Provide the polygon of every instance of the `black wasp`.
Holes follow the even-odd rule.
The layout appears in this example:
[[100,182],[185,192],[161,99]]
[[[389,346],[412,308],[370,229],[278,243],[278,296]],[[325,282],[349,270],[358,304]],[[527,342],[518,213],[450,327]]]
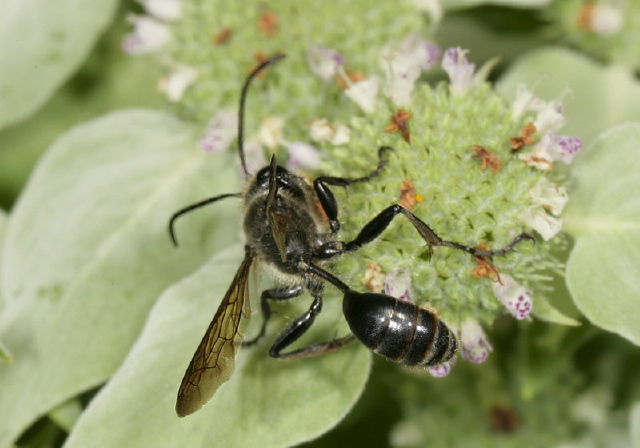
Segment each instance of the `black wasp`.
[[[187,369],[178,392],[176,411],[180,417],[196,412],[232,374],[241,320],[249,317],[247,288],[250,269],[257,260],[275,271],[281,285],[262,292],[260,302],[264,318],[259,334],[242,345],[251,345],[264,335],[267,323],[271,315],[269,300],[288,300],[308,291],[314,299],[308,311],[293,320],[271,345],[269,355],[280,360],[313,356],[335,351],[355,338],[376,353],[392,361],[411,366],[434,366],[450,360],[458,350],[456,336],[435,314],[408,301],[403,301],[384,294],[356,292],[338,278],[320,266],[323,261],[356,250],[377,238],[398,214],[404,215],[427,243],[430,253],[434,246],[446,246],[464,251],[474,256],[494,256],[506,254],[520,241],[532,235],[522,233],[502,250],[489,251],[477,249],[440,239],[430,227],[405,208],[395,204],[386,208],[365,225],[352,241],[339,241],[336,236],[340,227],[337,202],[329,186],[347,187],[355,183],[366,182],[377,176],[385,166],[385,156],[391,147],[378,148],[378,165],[370,174],[356,178],[321,176],[310,183],[279,165],[273,155],[270,164],[251,176],[247,169],[243,147],[244,113],[248,88],[257,74],[268,66],[282,59],[285,55],[278,55],[259,65],[246,79],[240,95],[238,132],[238,147],[241,164],[248,182],[245,191],[212,197],[179,210],[170,218],[169,229],[172,240],[177,245],[173,224],[177,218],[200,207],[231,197],[241,198],[244,202],[245,257]],[[284,351],[310,328],[322,308],[324,282],[329,282],[344,294],[343,313],[353,334],[290,351]]]

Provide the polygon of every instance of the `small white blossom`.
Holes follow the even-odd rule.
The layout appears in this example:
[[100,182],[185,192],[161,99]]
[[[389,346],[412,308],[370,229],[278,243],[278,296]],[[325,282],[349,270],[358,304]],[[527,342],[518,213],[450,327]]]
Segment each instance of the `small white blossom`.
[[545,241],[549,240],[562,230],[563,220],[560,218],[556,218],[547,213],[543,206],[531,206],[526,208],[524,212],[520,215],[520,219],[528,226],[537,231]]
[[180,16],[182,1],[180,0],[142,0],[145,9],[148,13],[156,18],[167,21],[172,21],[178,19]]
[[363,111],[370,113],[374,111],[376,106],[376,98],[380,83],[377,77],[373,76],[364,80],[354,83],[348,82],[349,86],[346,90],[345,93],[350,99],[358,104]]
[[410,105],[412,95],[416,82],[420,75],[420,68],[415,64],[411,63],[410,59],[402,57],[394,57],[396,58],[386,60],[385,69],[387,81],[384,88],[384,93],[397,107],[406,107]]
[[514,278],[507,274],[500,273],[500,281],[493,281],[493,289],[494,293],[498,299],[516,319],[520,320],[528,317],[532,309],[532,291],[517,283]]
[[549,132],[543,136],[539,142],[535,145],[532,151],[528,152],[519,153],[518,157],[525,162],[526,166],[531,166],[545,172],[550,171],[553,167],[553,162],[554,160],[552,156],[553,148],[555,144],[553,132]]
[[312,145],[302,142],[286,143],[289,154],[289,159],[287,163],[287,167],[290,171],[311,170],[316,169],[320,163],[319,151]]
[[538,114],[534,122],[536,129],[540,134],[544,134],[548,132],[555,132],[564,126],[565,120],[562,109],[562,104],[558,101],[550,101],[538,110]]
[[169,75],[161,78],[158,83],[157,89],[164,93],[169,101],[176,102],[182,98],[187,88],[194,82],[198,75],[197,71],[195,68],[183,65],[177,65],[172,67]]
[[533,205],[541,206],[550,211],[555,215],[560,215],[568,201],[568,195],[565,187],[554,183],[545,178],[541,178],[531,190],[527,193],[527,197]]
[[450,79],[451,90],[454,94],[459,95],[467,91],[471,85],[475,68],[475,64],[469,63],[466,57],[468,50],[464,50],[459,47],[455,47],[445,51],[442,61],[442,67],[448,75]]
[[441,50],[439,46],[423,38],[420,33],[416,32],[411,33],[400,42],[398,49],[401,54],[411,58],[418,67],[423,71],[428,71],[439,62],[441,54]]
[[543,171],[548,171],[552,169],[554,161],[560,161],[566,164],[570,164],[578,153],[582,148],[582,141],[578,138],[566,136],[555,136],[553,132],[547,132],[534,147],[531,152],[520,153],[518,157],[525,162],[526,166],[532,166]]
[[127,19],[133,24],[133,29],[131,33],[125,36],[122,45],[123,51],[131,55],[140,55],[157,52],[168,42],[170,35],[169,30],[167,25],[160,21],[148,16],[131,16]]
[[565,188],[549,181],[545,178],[541,178],[538,182],[527,194],[527,198],[531,201],[531,205],[521,214],[520,219],[529,227],[533,228],[542,236],[545,241],[549,240],[561,231],[563,223],[561,219],[551,215],[559,215],[562,211],[568,200],[568,195]]
[[268,117],[263,119],[258,134],[259,141],[271,151],[275,150],[281,142],[283,133],[284,121],[281,117]]
[[382,293],[384,286],[384,275],[382,271],[382,267],[378,264],[374,262],[367,264],[364,277],[362,283],[371,291],[377,293]]
[[591,31],[602,36],[610,36],[618,34],[622,30],[624,23],[624,13],[621,7],[611,2],[602,2],[594,6],[590,16],[589,26]]
[[386,74],[386,84],[384,90],[385,95],[393,101],[396,106],[403,107],[409,106],[413,90],[421,72],[429,69],[438,61],[440,54],[439,47],[423,39],[419,33],[412,33],[398,44],[389,44],[384,47],[381,54],[382,64]]
[[235,111],[227,110],[219,110],[213,117],[200,140],[200,147],[206,152],[211,152],[215,153],[225,151],[230,145],[235,138],[237,134],[238,119]]
[[478,322],[471,318],[467,318],[462,324],[460,333],[461,355],[464,358],[474,363],[481,363],[485,361],[489,354],[493,350],[488,340],[484,331]]
[[514,119],[519,119],[526,111],[530,110],[530,105],[536,101],[540,101],[527,86],[525,83],[519,83],[516,89],[516,97],[512,105],[512,115]]
[[556,143],[552,149],[551,154],[553,160],[560,161],[566,164],[570,164],[578,153],[582,150],[583,145],[581,139],[576,137],[562,136],[555,137],[555,143]]
[[311,45],[307,51],[307,61],[312,72],[325,81],[329,81],[335,77],[338,72],[338,68],[344,64],[344,59],[337,51],[318,45]]
[[346,125],[331,123],[325,119],[317,119],[312,122],[310,128],[310,136],[313,141],[327,141],[334,145],[340,145],[349,142],[350,138],[350,130]]
[[512,116],[516,119],[520,118],[525,112],[530,111],[537,112],[537,116],[534,122],[537,131],[542,135],[559,130],[565,123],[561,100],[545,101],[535,96],[524,83],[517,85],[516,98],[512,104]]
[[251,174],[256,172],[266,166],[268,164],[264,149],[258,140],[253,139],[245,142],[244,145],[245,160],[247,167],[247,172]]
[[386,294],[401,300],[411,300],[412,293],[411,290],[411,279],[409,269],[405,266],[395,268],[386,275],[384,279],[384,290]]
[[447,376],[450,373],[452,366],[456,363],[452,360],[436,366],[426,368],[433,377],[439,378]]

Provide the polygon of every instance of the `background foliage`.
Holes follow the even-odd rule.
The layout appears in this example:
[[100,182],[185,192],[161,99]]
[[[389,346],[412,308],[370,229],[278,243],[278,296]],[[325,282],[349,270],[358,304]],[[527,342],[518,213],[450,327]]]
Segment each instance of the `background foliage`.
[[[154,56],[129,57],[121,51],[121,41],[130,28],[125,19],[129,11],[141,11],[140,4],[113,0],[85,1],[6,0],[0,3],[0,244],[0,446],[48,447],[223,446],[397,446],[640,447],[640,288],[640,213],[637,151],[640,144],[640,86],[638,81],[639,9],[638,1],[610,2],[629,9],[621,35],[602,41],[576,27],[575,15],[591,1],[443,1],[443,20],[433,29],[427,17],[406,17],[406,28],[422,22],[440,47],[467,47],[478,65],[499,55],[500,60],[491,77],[500,93],[513,99],[518,82],[536,85],[536,96],[558,99],[568,87],[571,93],[564,99],[567,133],[581,137],[587,148],[574,165],[564,225],[572,240],[565,279],[556,282],[552,305],[583,324],[575,327],[498,319],[489,333],[495,350],[483,365],[460,364],[447,378],[437,379],[374,359],[365,348],[353,345],[329,357],[284,364],[266,358],[268,340],[254,350],[240,352],[237,374],[204,409],[189,419],[177,419],[172,406],[181,375],[241,257],[238,205],[224,203],[180,223],[181,249],[173,249],[166,235],[166,218],[179,207],[215,193],[240,188],[234,154],[206,155],[197,149],[199,115],[171,108],[155,87],[164,63]],[[332,336],[342,323],[339,308],[328,302],[313,337]],[[218,103],[210,107],[233,106],[240,81],[230,73]],[[304,301],[280,310],[274,328],[306,307]],[[317,14],[310,32],[319,32],[332,15]],[[323,107],[312,102],[295,101],[290,116],[302,108]],[[269,105],[264,103],[251,112],[256,121]],[[352,30],[358,40],[367,27],[361,23]],[[384,42],[385,29],[370,34]]]

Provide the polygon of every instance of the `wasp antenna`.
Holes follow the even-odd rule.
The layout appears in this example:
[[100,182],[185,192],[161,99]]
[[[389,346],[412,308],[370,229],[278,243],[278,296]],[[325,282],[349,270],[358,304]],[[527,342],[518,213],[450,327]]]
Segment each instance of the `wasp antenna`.
[[234,193],[230,194],[225,194],[209,198],[190,205],[179,210],[173,214],[169,221],[168,228],[169,234],[174,246],[178,246],[177,238],[175,232],[175,223],[178,218],[192,211],[207,205],[211,204],[220,200],[232,197],[242,197],[242,193]]
[[268,66],[283,59],[286,55],[282,53],[279,53],[258,65],[249,75],[246,79],[241,91],[238,118],[238,149],[241,163],[245,176],[249,176],[249,174],[246,163],[244,149],[244,124],[246,101],[247,94],[249,87],[254,79]]

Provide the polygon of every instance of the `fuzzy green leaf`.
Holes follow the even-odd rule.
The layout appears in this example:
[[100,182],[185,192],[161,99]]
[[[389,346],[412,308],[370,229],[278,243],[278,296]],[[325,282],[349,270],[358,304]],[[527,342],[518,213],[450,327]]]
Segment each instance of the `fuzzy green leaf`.
[[[4,211],[0,209],[0,258],[1,260],[3,244],[7,220],[7,215]],[[13,357],[11,353],[7,347],[3,343],[0,339],[0,361],[7,362],[13,362]],[[0,284],[0,313],[3,307],[2,292],[2,288]],[[0,280],[2,277],[1,272],[0,274]],[[0,266],[1,269],[1,263]]]
[[529,53],[519,59],[501,79],[497,87],[507,98],[515,98],[516,87],[520,83],[525,83],[534,90],[535,95],[546,100],[563,98],[563,110],[568,121],[559,133],[579,137],[587,144],[592,142],[601,133],[615,125],[638,120],[640,116],[638,106],[640,102],[640,83],[622,67],[612,66],[601,66],[584,56],[566,49],[548,48]]
[[580,325],[580,322],[567,316],[552,306],[546,298],[542,297],[535,297],[535,306],[532,311],[532,314],[537,318],[549,322],[564,325],[576,326]]
[[114,0],[68,0],[61,2],[45,0],[3,0],[0,5],[0,68],[0,128],[15,123],[36,111],[82,62],[99,36],[110,22],[115,12],[118,2]]
[[630,428],[631,448],[640,448],[640,402],[636,402],[632,407],[630,413]]
[[[241,260],[243,250],[239,244],[219,253],[196,273],[168,289],[162,296],[153,310],[143,332],[122,367],[91,404],[70,436],[67,447],[126,447],[130,448],[143,447],[273,447],[292,446],[317,437],[339,422],[351,408],[363,390],[370,368],[370,352],[353,342],[337,352],[314,358],[285,361],[269,358],[267,352],[277,328],[281,330],[285,321],[304,311],[311,301],[308,295],[296,298],[286,304],[286,311],[279,313],[265,338],[254,348],[240,349],[232,379],[220,388],[212,400],[191,416],[179,419],[174,410],[178,386],[191,357],[211,319]],[[342,320],[339,300],[327,298],[324,309],[308,336],[315,341],[335,337],[338,323]],[[260,317],[256,315],[246,333],[254,335],[260,323]],[[342,335],[346,330],[342,328],[337,332]]]
[[0,318],[0,338],[13,353],[16,361],[12,365],[0,364],[0,447],[9,444],[34,420],[62,402],[105,381],[120,365],[142,328],[153,303],[166,287],[198,267],[217,248],[225,246],[238,237],[232,202],[227,202],[178,222],[177,229],[181,243],[191,250],[178,250],[172,247],[167,232],[168,219],[175,210],[213,194],[237,191],[237,166],[232,154],[213,156],[202,153],[194,142],[193,130],[168,114],[151,111],[126,111],[111,114],[74,128],[60,138],[41,160],[13,211],[7,227],[0,269],[4,308]]
[[564,213],[565,229],[576,237],[575,245],[567,264],[567,284],[577,306],[594,324],[623,336],[636,344],[640,344],[640,270],[640,195],[640,180],[637,167],[637,152],[640,145],[640,124],[635,123],[618,126],[605,133],[577,159],[573,168],[573,189],[570,193],[570,201]]

